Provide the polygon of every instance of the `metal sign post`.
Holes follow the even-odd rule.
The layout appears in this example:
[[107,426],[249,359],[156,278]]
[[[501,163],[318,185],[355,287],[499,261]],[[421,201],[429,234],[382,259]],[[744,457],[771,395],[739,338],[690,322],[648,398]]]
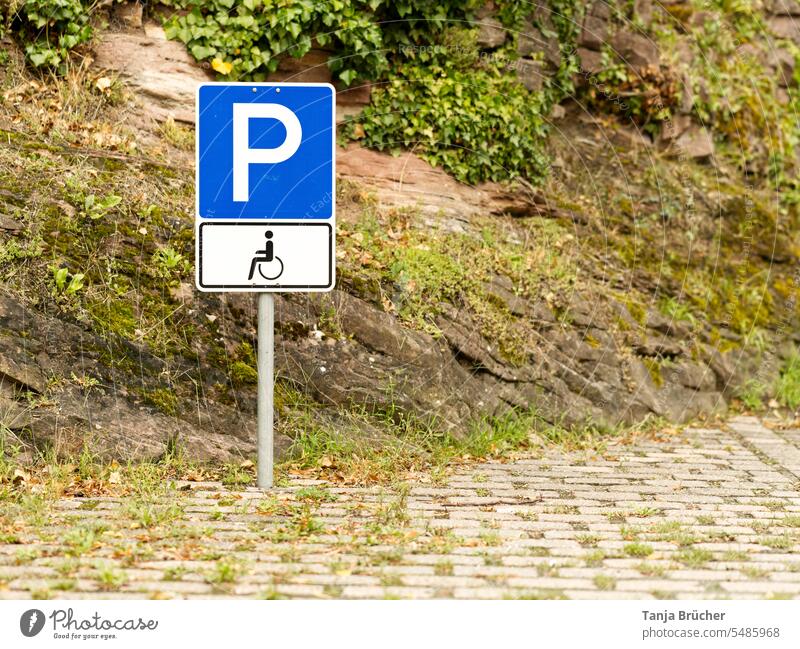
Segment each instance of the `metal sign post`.
[[258,378],[257,409],[257,487],[264,489],[273,487],[273,446],[274,378],[274,297],[269,293],[258,293],[258,344],[257,348]]
[[332,290],[335,279],[335,92],[331,84],[305,83],[206,83],[199,86],[197,96],[196,165],[196,283],[199,290],[213,292],[258,292],[257,478],[260,489],[273,485],[274,303],[273,292],[316,292]]

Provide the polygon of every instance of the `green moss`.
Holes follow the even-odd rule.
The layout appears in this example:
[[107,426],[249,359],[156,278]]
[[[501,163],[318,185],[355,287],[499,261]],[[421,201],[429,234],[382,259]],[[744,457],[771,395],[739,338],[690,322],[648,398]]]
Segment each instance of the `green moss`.
[[233,361],[229,368],[229,375],[233,384],[239,386],[258,383],[258,374],[255,368],[242,361]]
[[165,388],[158,388],[151,390],[139,389],[139,393],[146,403],[153,406],[165,414],[173,416],[177,414],[179,401],[177,396],[171,389]]
[[584,342],[591,347],[596,349],[600,347],[601,345],[600,341],[590,334],[587,334],[584,338]]
[[139,321],[133,310],[133,305],[125,300],[108,296],[103,298],[91,300],[87,303],[86,307],[100,331],[106,333],[112,333],[127,339],[133,338],[136,330],[139,326]]
[[641,359],[648,371],[654,383],[658,388],[664,385],[664,379],[661,370],[661,363],[658,359],[651,357],[645,357]]
[[628,310],[634,320],[641,325],[644,325],[646,318],[646,311],[643,305],[638,301],[629,298],[625,302]]

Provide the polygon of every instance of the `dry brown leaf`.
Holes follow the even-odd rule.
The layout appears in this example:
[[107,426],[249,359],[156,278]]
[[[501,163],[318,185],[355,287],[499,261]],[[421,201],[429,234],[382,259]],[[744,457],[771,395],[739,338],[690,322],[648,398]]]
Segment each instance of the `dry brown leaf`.
[[12,480],[13,484],[16,485],[29,482],[31,478],[30,474],[26,472],[21,469],[15,469]]

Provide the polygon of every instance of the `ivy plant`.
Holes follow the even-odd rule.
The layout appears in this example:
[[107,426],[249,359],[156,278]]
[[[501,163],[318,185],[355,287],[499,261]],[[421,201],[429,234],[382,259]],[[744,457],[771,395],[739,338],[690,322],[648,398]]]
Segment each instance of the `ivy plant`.
[[2,15],[4,25],[22,42],[28,62],[35,67],[51,67],[63,71],[70,52],[74,48],[89,41],[93,34],[89,18],[96,3],[82,0],[24,0],[16,3],[12,2]]

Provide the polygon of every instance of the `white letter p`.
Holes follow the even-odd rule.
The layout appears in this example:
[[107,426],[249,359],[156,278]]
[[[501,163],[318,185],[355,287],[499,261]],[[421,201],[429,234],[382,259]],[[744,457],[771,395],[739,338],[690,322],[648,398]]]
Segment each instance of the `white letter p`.
[[[271,164],[283,162],[295,154],[301,142],[302,132],[301,125],[295,113],[281,104],[233,103],[233,202],[247,202],[249,198],[249,164]],[[276,119],[282,123],[286,131],[286,136],[282,144],[275,148],[261,148],[251,149],[249,145],[249,121],[254,118]]]

